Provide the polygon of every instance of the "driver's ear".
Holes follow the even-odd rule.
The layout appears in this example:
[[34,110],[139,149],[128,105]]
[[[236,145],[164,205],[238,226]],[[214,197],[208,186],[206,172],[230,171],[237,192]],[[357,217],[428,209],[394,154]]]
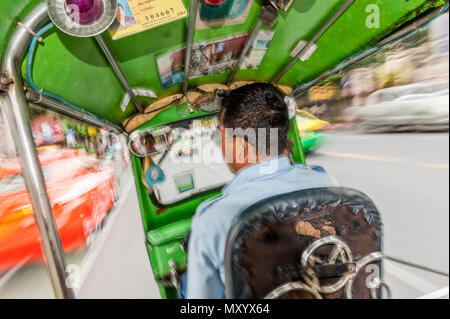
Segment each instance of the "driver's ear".
[[249,144],[246,140],[242,138],[242,142],[243,146],[242,146],[244,154],[243,153],[244,158],[244,162],[245,164],[249,163],[249,155],[250,151],[249,148]]
[[257,149],[250,143],[247,140],[243,139],[244,147],[243,145],[245,163],[248,164],[253,164],[257,163],[259,159],[258,158]]
[[223,127],[223,121],[226,110],[223,106],[221,110],[220,109],[219,120],[219,126],[222,127]]

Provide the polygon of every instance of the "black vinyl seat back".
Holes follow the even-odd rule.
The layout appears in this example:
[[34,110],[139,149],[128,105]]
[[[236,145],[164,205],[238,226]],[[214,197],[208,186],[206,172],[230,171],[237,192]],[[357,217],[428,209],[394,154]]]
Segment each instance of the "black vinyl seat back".
[[[382,236],[380,216],[373,202],[364,194],[356,190],[338,187],[301,190],[268,198],[250,206],[237,216],[228,235],[225,251],[226,297],[242,299],[265,298],[278,287],[283,286],[275,295],[282,298],[307,298],[318,297],[334,299],[341,298],[375,298],[380,296],[380,290],[368,286],[372,276],[381,277],[381,264]],[[288,293],[279,293],[292,286],[305,286],[305,289],[293,290]],[[373,266],[368,271],[367,265]]]

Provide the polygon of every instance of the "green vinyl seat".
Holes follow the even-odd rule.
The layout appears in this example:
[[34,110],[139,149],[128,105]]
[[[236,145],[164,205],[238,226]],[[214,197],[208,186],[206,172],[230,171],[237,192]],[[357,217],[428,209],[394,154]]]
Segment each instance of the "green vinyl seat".
[[154,271],[156,281],[161,285],[167,288],[176,288],[177,286],[178,277],[186,270],[187,264],[187,256],[183,248],[182,239],[186,236],[190,229],[192,220],[189,217],[157,228],[152,230],[147,233],[147,247]]

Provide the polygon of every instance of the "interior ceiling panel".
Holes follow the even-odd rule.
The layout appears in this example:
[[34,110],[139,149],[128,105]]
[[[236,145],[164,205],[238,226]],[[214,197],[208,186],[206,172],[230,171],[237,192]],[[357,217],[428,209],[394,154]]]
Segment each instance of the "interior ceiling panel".
[[[93,38],[77,38],[71,37],[54,28],[44,36],[44,45],[39,45],[35,56],[33,74],[36,86],[64,98],[68,101],[112,122],[118,123],[137,111],[130,103],[124,113],[120,108],[120,103],[125,92],[117,78]],[[313,79],[325,71],[333,67],[352,54],[368,47],[407,21],[430,8],[445,4],[446,0],[357,0],[327,32],[317,42],[318,48],[309,60],[303,62],[299,61],[281,79],[280,84],[294,86]],[[132,87],[137,87],[151,89],[161,98],[178,92],[182,89],[180,83],[164,90],[161,83],[156,60],[157,56],[185,46],[188,18],[174,22],[118,40],[112,40],[108,31],[103,35],[119,62]],[[258,69],[239,71],[235,80],[249,80],[270,81],[290,59],[289,55],[300,40],[309,40],[322,24],[343,4],[345,0],[296,0],[288,12],[280,12],[280,16],[273,28],[275,34],[262,63]],[[8,39],[17,23],[39,0],[0,0],[0,54],[2,54]],[[250,32],[258,17],[260,4],[255,1],[244,23],[236,25],[198,30],[195,33],[195,42],[215,40]],[[215,75],[199,77],[189,81],[192,87],[206,83],[226,83],[231,71],[227,71]],[[365,10],[369,4],[376,4],[380,9],[380,28],[367,28],[366,21],[369,14]],[[153,100],[141,99],[144,106]],[[188,9],[189,1],[183,0]]]

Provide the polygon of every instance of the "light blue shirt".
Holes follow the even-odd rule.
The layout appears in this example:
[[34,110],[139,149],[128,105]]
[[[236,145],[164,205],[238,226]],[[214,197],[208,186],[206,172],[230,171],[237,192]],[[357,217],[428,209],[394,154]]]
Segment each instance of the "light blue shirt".
[[337,186],[336,180],[326,173],[316,171],[304,165],[291,165],[289,158],[284,155],[272,160],[247,167],[238,172],[234,179],[223,188],[221,196],[216,197],[202,203],[198,208],[193,220],[188,250],[188,263],[185,284],[180,294],[189,299],[199,299],[210,298],[221,299],[225,297],[225,284],[224,256],[226,239],[234,219],[238,214],[251,205],[263,199],[277,195],[303,189]]

